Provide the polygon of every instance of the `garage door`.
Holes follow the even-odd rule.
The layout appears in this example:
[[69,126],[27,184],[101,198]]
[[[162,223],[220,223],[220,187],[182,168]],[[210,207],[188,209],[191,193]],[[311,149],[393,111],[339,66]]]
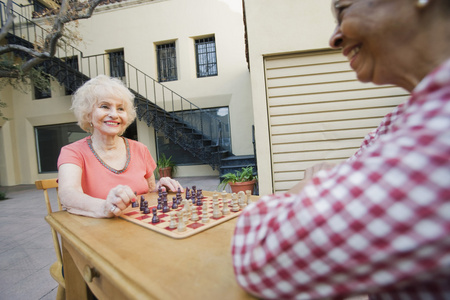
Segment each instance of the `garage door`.
[[265,58],[266,85],[267,89],[273,180],[274,191],[286,191],[304,177],[304,169],[321,161],[337,163],[348,158],[357,150],[366,134],[378,126],[383,116],[390,112],[396,106],[407,99],[408,93],[402,89],[391,86],[380,86],[360,83],[356,78],[354,71],[350,69],[349,64],[340,52],[333,51],[272,57]]

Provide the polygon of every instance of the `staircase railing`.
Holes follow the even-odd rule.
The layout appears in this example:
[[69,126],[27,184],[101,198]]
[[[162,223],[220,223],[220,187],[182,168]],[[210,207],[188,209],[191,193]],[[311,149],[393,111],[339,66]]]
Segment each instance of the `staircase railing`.
[[[131,64],[124,61],[125,69],[125,78],[122,78],[127,87],[136,94],[136,101],[141,103],[138,107],[138,115],[141,119],[146,118],[148,125],[152,124],[157,131],[171,125],[173,130],[164,130],[172,141],[185,148],[186,138],[180,136],[179,126],[198,134],[196,138],[201,140],[199,147],[203,145],[206,140],[210,140],[211,145],[216,147],[214,151],[231,151],[230,147],[228,131],[225,124],[219,119],[196,105],[164,85],[160,83]],[[73,65],[74,57],[78,62],[78,71],[90,78],[103,74],[110,74],[110,64],[108,54],[103,54],[84,56],[82,51],[72,46],[63,39],[59,39],[55,57],[68,65]],[[12,30],[12,34],[30,43],[34,43],[44,38],[48,31],[39,25],[20,14],[14,11],[15,18]],[[5,2],[0,1],[0,15],[1,27],[5,23],[7,14]],[[195,149],[192,154],[201,158],[198,154],[202,149]],[[178,124],[176,133],[174,129],[174,123]],[[158,122],[152,122],[158,115]],[[161,123],[161,118],[167,122]],[[217,167],[217,158],[214,163]],[[79,75],[76,80],[81,80]],[[170,136],[172,134],[177,136]]]

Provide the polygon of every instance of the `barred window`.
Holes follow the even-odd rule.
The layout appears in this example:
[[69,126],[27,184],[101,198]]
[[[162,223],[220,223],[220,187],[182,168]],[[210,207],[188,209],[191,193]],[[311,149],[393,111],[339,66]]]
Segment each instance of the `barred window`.
[[175,42],[156,46],[157,55],[158,71],[158,76],[159,82],[164,82],[177,80],[177,74],[176,53]]
[[117,51],[115,52],[111,52],[109,53],[110,67],[110,76],[113,77],[123,79],[125,78],[125,72],[124,55],[124,51]]
[[216,55],[215,37],[204,38],[195,40],[195,45],[197,61],[197,77],[203,77],[214,76],[218,75]]

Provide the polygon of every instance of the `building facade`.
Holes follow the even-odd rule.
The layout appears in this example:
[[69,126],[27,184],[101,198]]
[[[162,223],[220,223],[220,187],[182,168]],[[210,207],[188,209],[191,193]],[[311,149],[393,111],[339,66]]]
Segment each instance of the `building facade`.
[[[169,112],[179,114],[190,106],[187,118],[195,119],[199,108],[216,118],[223,120],[220,135],[221,141],[233,155],[252,155],[254,151],[252,139],[253,112],[249,69],[245,53],[243,10],[242,0],[128,0],[98,6],[91,18],[79,21],[76,31],[82,40],[74,46],[73,39],[60,46],[57,56],[66,64],[91,77],[101,73],[120,78],[132,88]],[[70,109],[72,92],[54,80],[50,91],[42,91],[31,88],[25,93],[8,86],[1,89],[0,97],[8,106],[1,110],[9,120],[0,120],[0,185],[7,186],[33,183],[38,179],[52,178],[57,176],[55,159],[61,146],[86,135],[75,125],[76,121]],[[173,142],[158,128],[148,122],[145,116],[137,120],[129,135],[144,143],[149,149],[155,160],[159,153],[174,150]],[[218,175],[219,171],[180,150],[173,153],[181,162],[176,176],[195,176]],[[39,26],[45,26],[46,18],[33,19]],[[25,10],[19,14],[31,18],[30,13]]]
[[383,116],[408,97],[404,90],[390,86],[378,86],[358,82],[346,59],[340,52],[330,48],[328,41],[336,25],[331,8],[332,0],[276,0],[244,0],[250,67],[253,105],[255,120],[255,134],[259,179],[259,191],[261,195],[276,192],[286,191],[302,179],[306,168],[322,161],[337,163],[346,159],[354,153],[361,143],[364,136],[378,126]]

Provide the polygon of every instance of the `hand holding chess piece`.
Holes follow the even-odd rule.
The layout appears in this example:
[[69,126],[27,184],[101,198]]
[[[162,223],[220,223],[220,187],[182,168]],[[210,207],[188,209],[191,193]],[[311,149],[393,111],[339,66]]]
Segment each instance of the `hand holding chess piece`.
[[107,196],[106,200],[104,204],[104,209],[107,215],[109,215],[109,212],[117,216],[121,215],[123,210],[125,210],[131,203],[136,201],[136,196],[129,186],[123,185],[118,185],[110,190]]

